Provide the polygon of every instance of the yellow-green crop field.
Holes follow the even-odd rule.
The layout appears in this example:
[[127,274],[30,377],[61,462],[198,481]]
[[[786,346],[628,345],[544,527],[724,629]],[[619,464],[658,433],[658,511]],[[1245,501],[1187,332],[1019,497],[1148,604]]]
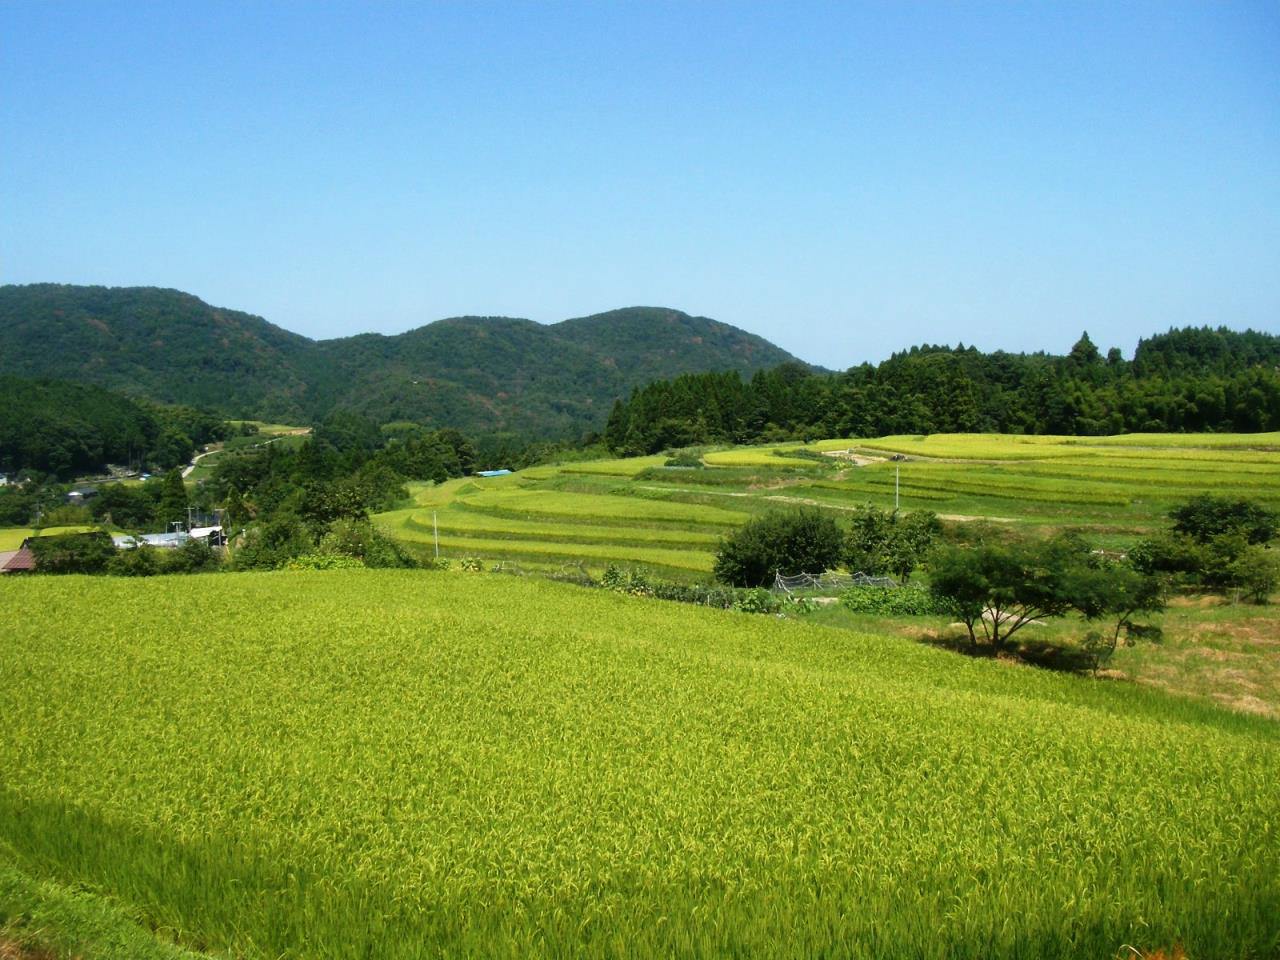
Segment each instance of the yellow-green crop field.
[[481,556],[545,566],[576,559],[598,569],[609,562],[653,565],[672,575],[703,576],[709,571],[719,537],[761,510],[805,503],[825,508],[839,518],[863,503],[891,507],[897,494],[903,509],[929,509],[958,522],[985,518],[1041,530],[1074,528],[1107,544],[1127,544],[1161,526],[1170,507],[1196,494],[1209,492],[1253,498],[1280,510],[1280,433],[1244,435],[1130,435],[1098,438],[959,435],[830,440],[728,449],[704,454],[704,469],[665,469],[663,456],[534,467],[511,476],[414,487],[415,507],[379,516],[379,522],[390,534],[419,545],[431,543],[431,510],[437,510],[444,556]]
[[905,641],[518,578],[449,572],[363,570],[134,580],[80,577],[0,579],[0,676],[0,912],[37,917],[40,907],[20,900],[61,889],[118,906],[120,913],[212,955],[242,958],[627,957],[1112,958],[1181,945],[1189,958],[1267,958],[1280,951],[1280,726],[1143,690],[963,658]]

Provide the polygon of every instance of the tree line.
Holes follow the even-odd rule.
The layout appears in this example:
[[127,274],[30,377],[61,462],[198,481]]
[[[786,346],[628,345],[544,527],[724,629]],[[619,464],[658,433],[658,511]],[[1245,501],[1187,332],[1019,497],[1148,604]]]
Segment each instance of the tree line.
[[1104,356],[1085,332],[1067,355],[984,353],[973,347],[924,346],[897,353],[879,365],[863,364],[838,374],[818,373],[798,364],[786,364],[744,379],[736,372],[691,374],[650,383],[615,403],[602,436],[607,448],[620,455],[638,455],[704,443],[748,443],[825,437],[977,432],[1028,434],[1099,435],[1129,432],[1267,431],[1280,428],[1280,337],[1256,332],[1191,327],[1142,340],[1131,362],[1113,348]]

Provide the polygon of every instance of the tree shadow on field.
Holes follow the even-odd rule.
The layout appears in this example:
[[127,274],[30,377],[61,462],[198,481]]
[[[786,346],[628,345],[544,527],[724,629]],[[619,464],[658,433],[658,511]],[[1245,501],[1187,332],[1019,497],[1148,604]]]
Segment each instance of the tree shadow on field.
[[[1094,675],[1095,659],[1073,644],[1037,638],[1020,639],[999,650],[985,642],[972,643],[966,631],[957,631],[953,627],[933,631],[927,630],[916,638],[924,644],[977,659],[984,659],[1016,664],[1021,664],[1057,672],[1087,675]],[[1116,679],[1120,676],[1105,670],[1097,672],[1098,678]]]

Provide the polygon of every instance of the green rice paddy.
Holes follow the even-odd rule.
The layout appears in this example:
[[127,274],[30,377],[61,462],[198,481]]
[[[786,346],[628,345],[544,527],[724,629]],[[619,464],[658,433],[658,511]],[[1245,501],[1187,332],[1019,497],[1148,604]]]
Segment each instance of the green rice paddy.
[[234,958],[631,957],[1110,958],[1181,946],[1190,958],[1268,958],[1280,951],[1280,726],[1154,692],[973,660],[899,640],[511,577],[445,572],[363,570],[142,579],[0,578],[6,624],[0,656],[0,905],[26,917],[62,889],[99,901],[188,947]]

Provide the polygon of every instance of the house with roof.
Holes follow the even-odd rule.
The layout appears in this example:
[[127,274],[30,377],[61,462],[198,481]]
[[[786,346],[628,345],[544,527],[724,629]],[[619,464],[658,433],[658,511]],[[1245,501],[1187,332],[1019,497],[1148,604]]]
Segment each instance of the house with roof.
[[11,573],[26,573],[33,572],[36,567],[35,557],[25,541],[19,550],[0,552],[0,575]]

